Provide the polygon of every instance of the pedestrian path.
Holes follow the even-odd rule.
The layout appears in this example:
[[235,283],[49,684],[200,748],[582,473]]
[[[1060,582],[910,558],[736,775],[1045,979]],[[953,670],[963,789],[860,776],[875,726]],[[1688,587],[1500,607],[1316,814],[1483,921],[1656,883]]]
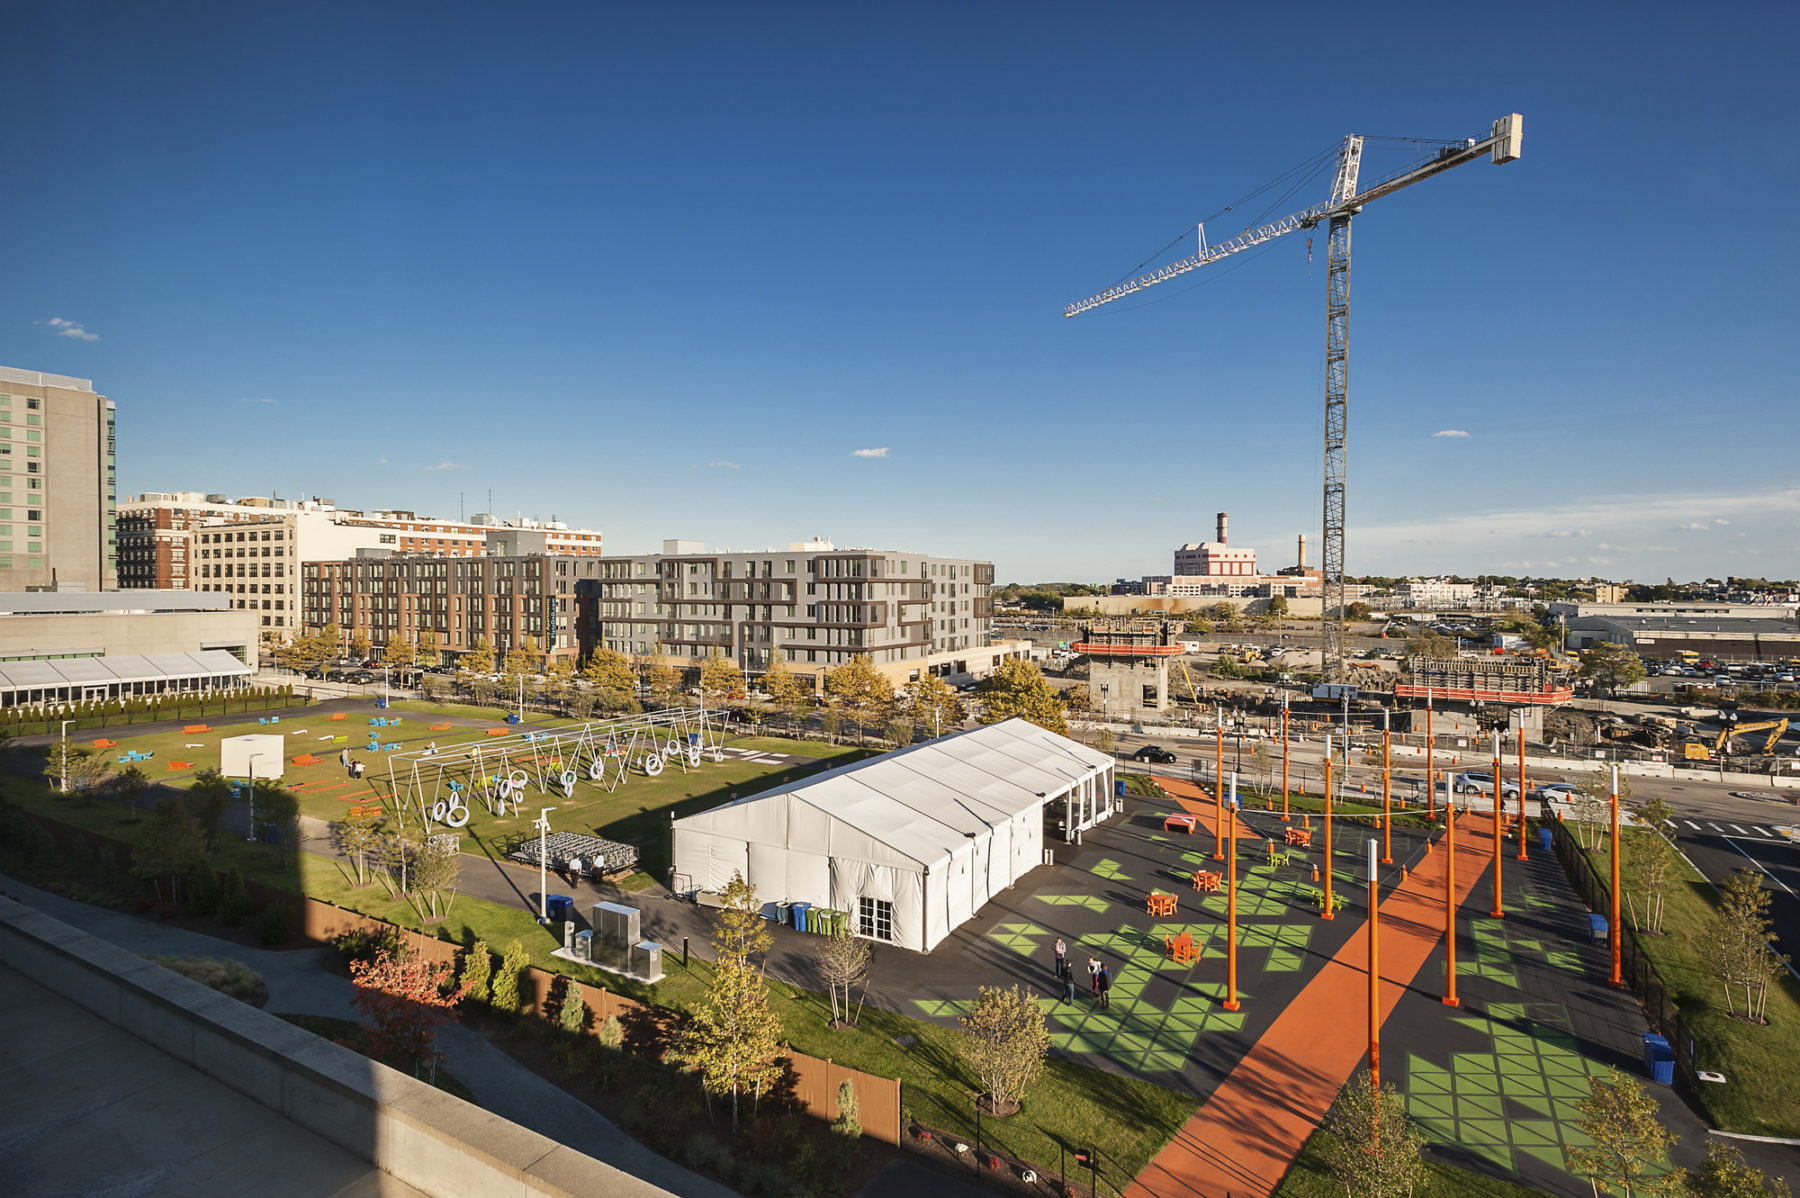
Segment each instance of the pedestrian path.
[[[1360,1066],[1368,1046],[1365,1019],[1348,1014],[1361,1011],[1367,990],[1366,921],[1285,1009],[1227,1077],[1127,1191],[1134,1198],[1172,1198],[1271,1195],[1345,1083]],[[1383,925],[1381,1007],[1384,1020],[1442,940],[1445,852],[1435,850],[1381,905]],[[1491,822],[1466,814],[1457,820],[1458,837],[1477,851],[1490,842]],[[1483,871],[1468,867],[1456,886],[1458,905],[1474,888]]]

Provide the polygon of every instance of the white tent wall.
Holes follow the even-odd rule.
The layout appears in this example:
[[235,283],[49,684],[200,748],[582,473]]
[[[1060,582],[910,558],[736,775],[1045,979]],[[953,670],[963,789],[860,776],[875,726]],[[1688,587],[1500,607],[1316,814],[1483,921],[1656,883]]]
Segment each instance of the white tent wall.
[[749,874],[748,845],[741,839],[676,826],[674,837],[673,855],[676,873],[695,888],[713,891],[722,890],[736,873]]
[[893,944],[925,953],[937,941],[929,939],[925,900],[927,877],[923,872],[910,872],[892,867],[833,858],[830,864],[829,891],[832,907],[849,913],[852,931],[857,931],[859,898],[890,902],[893,909]]

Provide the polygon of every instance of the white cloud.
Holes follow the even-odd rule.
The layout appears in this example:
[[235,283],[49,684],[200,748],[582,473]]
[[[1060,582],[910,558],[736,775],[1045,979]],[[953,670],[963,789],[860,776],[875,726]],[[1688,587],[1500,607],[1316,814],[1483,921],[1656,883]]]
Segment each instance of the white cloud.
[[383,465],[387,464],[388,460],[384,457],[382,458],[378,458],[377,463],[379,465]]
[[881,447],[877,448],[866,448],[854,450],[851,456],[862,458],[887,458],[889,454],[889,447]]
[[446,460],[437,464],[424,467],[429,471],[443,471],[458,470],[466,468],[466,464]]
[[729,461],[714,461],[707,464],[710,468],[717,469],[741,470],[740,464]]
[[1551,538],[1584,538],[1590,535],[1589,529],[1584,528],[1576,530],[1560,529],[1551,531],[1545,535]]
[[1704,521],[1694,521],[1677,525],[1674,530],[1676,531],[1699,532],[1709,531],[1712,526]]
[[1431,435],[1435,438],[1467,438],[1472,435],[1465,430],[1455,429],[1444,429],[1435,432]]
[[1722,526],[1730,524],[1730,521],[1722,518],[1716,518],[1713,524]]
[[251,404],[266,405],[275,405],[279,403],[278,399],[266,397],[242,397],[240,402]]
[[100,339],[99,335],[86,330],[82,323],[61,318],[52,318],[46,323],[55,330],[56,335],[86,341],[96,341]]

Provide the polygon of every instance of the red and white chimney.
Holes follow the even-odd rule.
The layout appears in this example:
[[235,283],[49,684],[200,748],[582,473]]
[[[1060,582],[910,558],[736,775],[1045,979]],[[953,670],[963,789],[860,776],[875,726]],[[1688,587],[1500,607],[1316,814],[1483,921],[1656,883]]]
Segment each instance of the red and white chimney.
[[1222,545],[1227,544],[1227,512],[1219,512],[1217,515],[1217,542]]

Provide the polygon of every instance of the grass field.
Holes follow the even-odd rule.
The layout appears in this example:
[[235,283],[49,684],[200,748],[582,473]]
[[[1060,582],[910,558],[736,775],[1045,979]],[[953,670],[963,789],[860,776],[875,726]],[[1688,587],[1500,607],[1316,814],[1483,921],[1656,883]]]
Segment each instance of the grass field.
[[[1754,1026],[1728,1015],[1721,986],[1702,960],[1717,896],[1701,875],[1681,859],[1665,902],[1664,937],[1640,935],[1638,942],[1672,992],[1694,1034],[1698,1067],[1725,1073],[1729,1084],[1697,1086],[1695,1095],[1706,1114],[1721,1129],[1739,1133],[1790,1138],[1800,1136],[1800,1072],[1793,1064],[1800,1056],[1800,984],[1786,973],[1767,997],[1768,1026]],[[1633,842],[1652,833],[1627,828],[1621,868],[1623,891],[1642,909],[1643,891],[1634,868]],[[1610,874],[1610,852],[1604,836],[1589,858],[1603,880]]]
[[[1412,1192],[1412,1198],[1538,1198],[1545,1192],[1514,1183],[1428,1160],[1426,1176],[1421,1186]],[[1344,1186],[1335,1180],[1326,1169],[1321,1151],[1325,1132],[1316,1132],[1307,1141],[1300,1156],[1276,1192],[1276,1198],[1342,1198]]]

